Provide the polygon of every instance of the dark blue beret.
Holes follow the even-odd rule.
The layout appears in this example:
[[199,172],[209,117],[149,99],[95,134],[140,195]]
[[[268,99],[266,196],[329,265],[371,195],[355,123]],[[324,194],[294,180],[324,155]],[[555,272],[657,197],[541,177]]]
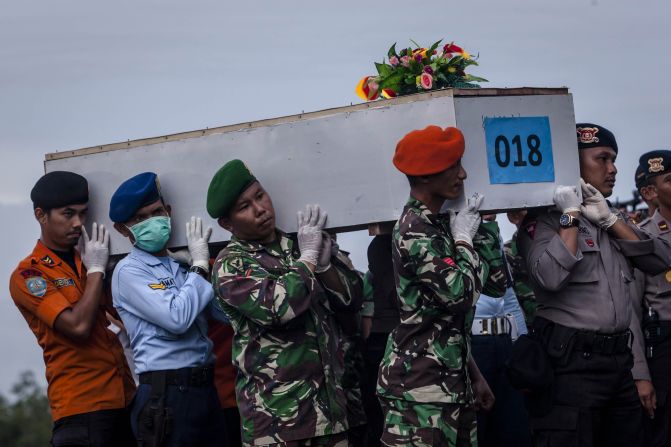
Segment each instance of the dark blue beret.
[[645,172],[645,181],[652,177],[666,173],[671,171],[671,150],[654,150],[644,153],[639,159],[639,168]]
[[64,207],[65,206],[75,204],[84,204],[88,202],[89,198],[88,184],[86,179],[82,175],[67,171],[52,171],[41,177],[36,183],[32,189],[30,195],[34,208],[41,208],[45,210]]
[[156,174],[151,172],[146,172],[137,175],[127,180],[120,185],[112,196],[110,203],[109,217],[114,222],[120,223],[128,221],[135,214],[138,209],[151,203],[161,198],[159,181]]
[[648,185],[648,182],[646,176],[646,170],[643,165],[639,163],[635,172],[635,185],[638,190],[639,190],[643,187]]
[[577,123],[576,128],[578,147],[580,149],[586,149],[594,147],[602,147],[600,146],[611,147],[618,154],[618,148],[615,137],[612,132],[602,126],[590,123]]

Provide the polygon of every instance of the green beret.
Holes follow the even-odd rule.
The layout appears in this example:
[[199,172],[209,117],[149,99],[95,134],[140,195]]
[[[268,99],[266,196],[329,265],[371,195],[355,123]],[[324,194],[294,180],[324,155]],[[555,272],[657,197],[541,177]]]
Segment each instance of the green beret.
[[206,206],[208,214],[215,219],[221,217],[226,216],[239,197],[250,184],[257,180],[241,160],[235,159],[228,162],[216,172],[210,183],[208,190]]

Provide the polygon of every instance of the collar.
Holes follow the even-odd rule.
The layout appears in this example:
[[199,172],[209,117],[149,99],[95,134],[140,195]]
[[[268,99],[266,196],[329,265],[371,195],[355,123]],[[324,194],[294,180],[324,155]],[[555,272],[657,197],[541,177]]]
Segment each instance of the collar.
[[651,218],[655,226],[655,229],[661,234],[668,233],[671,229],[669,224],[666,219],[662,216],[658,208]]
[[[40,240],[38,240],[33,252],[32,260],[33,264],[39,264],[44,265],[48,267],[55,267],[61,265],[63,261],[50,249]],[[78,252],[75,249],[75,262],[78,264],[80,260]]]
[[[129,258],[136,260],[149,266],[156,266],[164,263],[156,256],[152,254],[139,249],[134,246],[129,254]],[[171,265],[179,265],[179,263],[173,259],[169,257]]]
[[438,214],[433,214],[429,208],[422,202],[412,196],[411,195],[406,203],[406,208],[411,209],[425,221],[431,224],[436,224],[439,220],[449,219],[449,215],[440,213]]
[[259,242],[242,240],[233,235],[228,247],[232,248],[236,248],[246,252],[254,253],[264,251],[273,256],[277,256],[286,257],[292,254],[294,242],[284,233],[278,230],[277,231],[277,235],[280,248],[280,251],[276,249],[276,244],[264,245]]

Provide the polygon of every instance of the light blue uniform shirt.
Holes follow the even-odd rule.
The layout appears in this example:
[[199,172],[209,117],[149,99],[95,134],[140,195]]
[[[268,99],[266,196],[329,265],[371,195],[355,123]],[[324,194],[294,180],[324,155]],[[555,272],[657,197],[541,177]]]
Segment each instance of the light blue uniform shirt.
[[198,274],[189,272],[173,259],[166,257],[157,257],[134,247],[129,254],[117,264],[112,277],[112,289],[113,303],[119,314],[128,333],[134,357],[136,373],[200,366],[213,363],[212,343],[207,334],[207,317],[211,316],[220,320],[226,319],[213,300],[214,292],[210,283]]
[[516,296],[512,288],[508,287],[505,294],[502,298],[493,298],[482,293],[476,303],[475,318],[479,319],[497,317],[503,317],[507,314],[511,314],[515,319],[517,327],[518,335],[527,334],[527,329],[523,314]]

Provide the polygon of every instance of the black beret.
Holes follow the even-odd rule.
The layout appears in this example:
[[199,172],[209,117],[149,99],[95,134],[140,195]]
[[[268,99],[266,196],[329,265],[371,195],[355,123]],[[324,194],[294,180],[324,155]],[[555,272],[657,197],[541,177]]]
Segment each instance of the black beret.
[[83,176],[72,172],[64,171],[53,171],[46,174],[39,179],[31,190],[30,197],[33,203],[34,208],[50,209],[59,208],[73,204],[83,204],[87,203],[89,199],[88,182]]
[[644,153],[639,159],[639,168],[643,170],[645,174],[645,181],[652,177],[666,173],[671,171],[671,150],[654,150]]
[[110,205],[109,216],[112,221],[118,223],[122,223],[128,221],[136,212],[140,208],[161,199],[160,186],[156,173],[146,172],[137,175],[127,180],[120,185],[111,198]]
[[577,123],[576,126],[577,140],[579,149],[585,149],[604,146],[606,147],[610,147],[617,153],[618,149],[615,137],[612,132],[604,127],[590,123]]

